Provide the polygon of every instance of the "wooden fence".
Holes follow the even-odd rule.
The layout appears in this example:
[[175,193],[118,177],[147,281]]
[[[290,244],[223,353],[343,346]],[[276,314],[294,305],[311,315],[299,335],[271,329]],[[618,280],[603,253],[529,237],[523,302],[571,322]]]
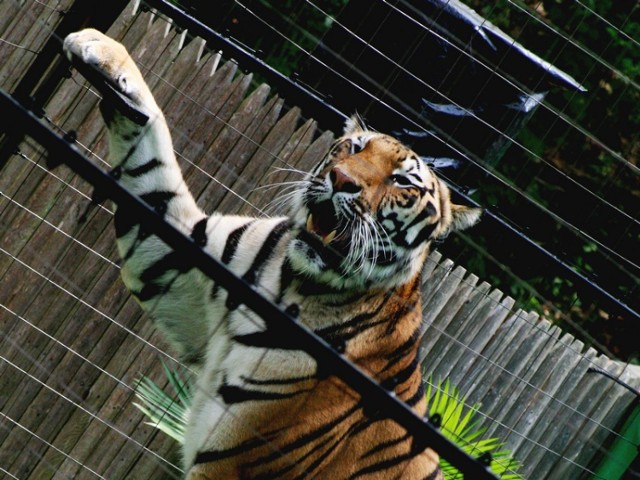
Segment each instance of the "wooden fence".
[[[148,425],[134,404],[134,380],[143,374],[166,386],[162,363],[176,367],[156,333],[120,282],[109,206],[90,207],[91,187],[63,167],[49,172],[45,151],[27,138],[0,172],[0,470],[21,479],[66,478],[179,478],[178,448],[174,441]],[[422,348],[426,375],[451,380],[472,403],[481,402],[482,422],[490,435],[497,435],[523,464],[525,478],[574,479],[582,476],[598,462],[631,407],[635,396],[609,379],[586,371],[596,365],[637,386],[640,382],[638,371],[598,354],[537,315],[518,309],[510,298],[436,252],[431,255],[424,276],[424,312],[426,329]],[[151,12],[138,12],[132,3],[108,33],[126,44],[140,65],[174,131],[174,141],[188,184],[204,208],[261,215],[275,193],[255,187],[291,178],[292,172],[273,170],[278,167],[305,170],[322,156],[333,138],[332,132],[319,132],[314,121],[263,85],[257,85],[232,62],[205,50],[203,42],[176,31]],[[59,1],[54,10],[40,2],[4,0],[0,7],[0,88],[11,92],[72,1]],[[105,130],[96,107],[98,98],[77,73],[59,88],[45,109],[46,119],[63,133],[74,129],[85,154],[101,164],[106,154]]]

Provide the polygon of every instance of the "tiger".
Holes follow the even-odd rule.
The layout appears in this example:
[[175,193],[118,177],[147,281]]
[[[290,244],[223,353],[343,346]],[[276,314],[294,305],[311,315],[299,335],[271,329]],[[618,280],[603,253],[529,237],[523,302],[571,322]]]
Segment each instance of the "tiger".
[[[122,186],[145,201],[174,228],[197,241],[206,252],[285,311],[295,312],[296,318],[422,417],[428,413],[418,351],[422,324],[421,273],[432,243],[476,224],[483,210],[451,202],[450,190],[415,152],[393,137],[368,128],[358,115],[346,119],[343,132],[326,154],[295,186],[288,216],[266,217],[203,212],[188,189],[174,152],[169,127],[138,67],[122,44],[95,29],[86,29],[67,35],[62,50],[71,63],[103,94],[100,108],[107,130],[111,173]],[[393,420],[367,412],[359,395],[335,375],[320,371],[315,360],[301,349],[274,348],[254,341],[267,328],[264,320],[230,295],[218,282],[182,260],[168,245],[150,232],[124,208],[115,207],[114,226],[123,282],[182,361],[197,374],[181,456],[186,479],[438,479],[444,478],[438,453],[428,447],[417,449],[410,435]]]

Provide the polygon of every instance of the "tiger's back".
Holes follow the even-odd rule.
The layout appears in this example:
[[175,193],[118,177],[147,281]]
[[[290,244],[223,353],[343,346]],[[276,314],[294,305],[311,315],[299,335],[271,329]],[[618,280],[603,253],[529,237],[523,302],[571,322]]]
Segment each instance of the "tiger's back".
[[[451,204],[448,189],[412,151],[393,138],[367,129],[353,119],[347,122],[343,136],[307,176],[299,182],[291,204],[291,217],[258,218],[206,213],[199,209],[185,184],[173,151],[168,127],[152,95],[123,46],[94,30],[83,30],[65,38],[65,53],[81,68],[97,68],[109,80],[96,88],[115,90],[119,102],[110,104],[106,94],[101,109],[109,130],[111,162],[120,182],[147,202],[172,225],[198,242],[206,251],[272,301],[298,315],[300,321],[423,416],[427,412],[417,351],[421,324],[420,274],[432,241],[476,223],[480,210]],[[115,224],[124,282],[185,362],[199,373],[185,439],[183,461],[187,478],[338,478],[441,478],[438,456],[430,449],[418,450],[411,436],[330,372],[321,371],[312,358],[300,350],[264,344],[265,322],[223,288],[142,228],[139,220],[118,209]],[[142,125],[133,121],[117,103],[122,101],[149,119]]]

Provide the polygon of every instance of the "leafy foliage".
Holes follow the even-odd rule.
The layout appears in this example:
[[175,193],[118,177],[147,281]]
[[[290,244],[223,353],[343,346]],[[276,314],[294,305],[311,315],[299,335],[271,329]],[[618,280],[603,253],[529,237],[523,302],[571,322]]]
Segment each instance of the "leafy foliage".
[[[481,438],[487,429],[478,426],[477,415],[480,405],[476,404],[468,407],[459,391],[446,380],[444,383],[440,382],[434,386],[429,381],[426,395],[428,400],[430,416],[438,415],[441,420],[441,432],[449,439],[454,442],[467,453],[472,456],[478,457],[484,454],[491,454],[490,469],[503,480],[515,480],[523,478],[516,472],[520,467],[520,463],[512,457],[508,450],[501,450],[503,443],[497,438]],[[442,468],[446,480],[463,480],[464,476],[444,459],[442,459]]]
[[160,430],[183,445],[186,426],[188,419],[188,412],[191,402],[191,386],[181,378],[177,371],[170,369],[163,363],[164,370],[169,384],[173,391],[173,395],[169,395],[152,380],[145,376],[140,377],[136,383],[136,396],[141,402],[133,404],[144,413],[150,420],[145,423]]

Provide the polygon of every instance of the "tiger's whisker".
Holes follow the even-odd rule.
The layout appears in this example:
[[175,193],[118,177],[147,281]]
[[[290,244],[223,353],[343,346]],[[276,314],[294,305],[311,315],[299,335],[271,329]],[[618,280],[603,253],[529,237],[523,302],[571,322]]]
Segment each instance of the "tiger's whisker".
[[253,189],[253,191],[256,191],[276,188],[282,186],[290,186],[288,185],[300,186],[301,189],[306,186],[308,182],[304,180],[296,180],[294,181],[290,181],[276,182],[268,184],[261,185]]
[[301,170],[291,167],[280,167],[275,166],[271,167],[272,172],[268,174],[273,174],[281,172],[292,173],[299,174],[305,176],[309,174],[309,173],[310,172]]

